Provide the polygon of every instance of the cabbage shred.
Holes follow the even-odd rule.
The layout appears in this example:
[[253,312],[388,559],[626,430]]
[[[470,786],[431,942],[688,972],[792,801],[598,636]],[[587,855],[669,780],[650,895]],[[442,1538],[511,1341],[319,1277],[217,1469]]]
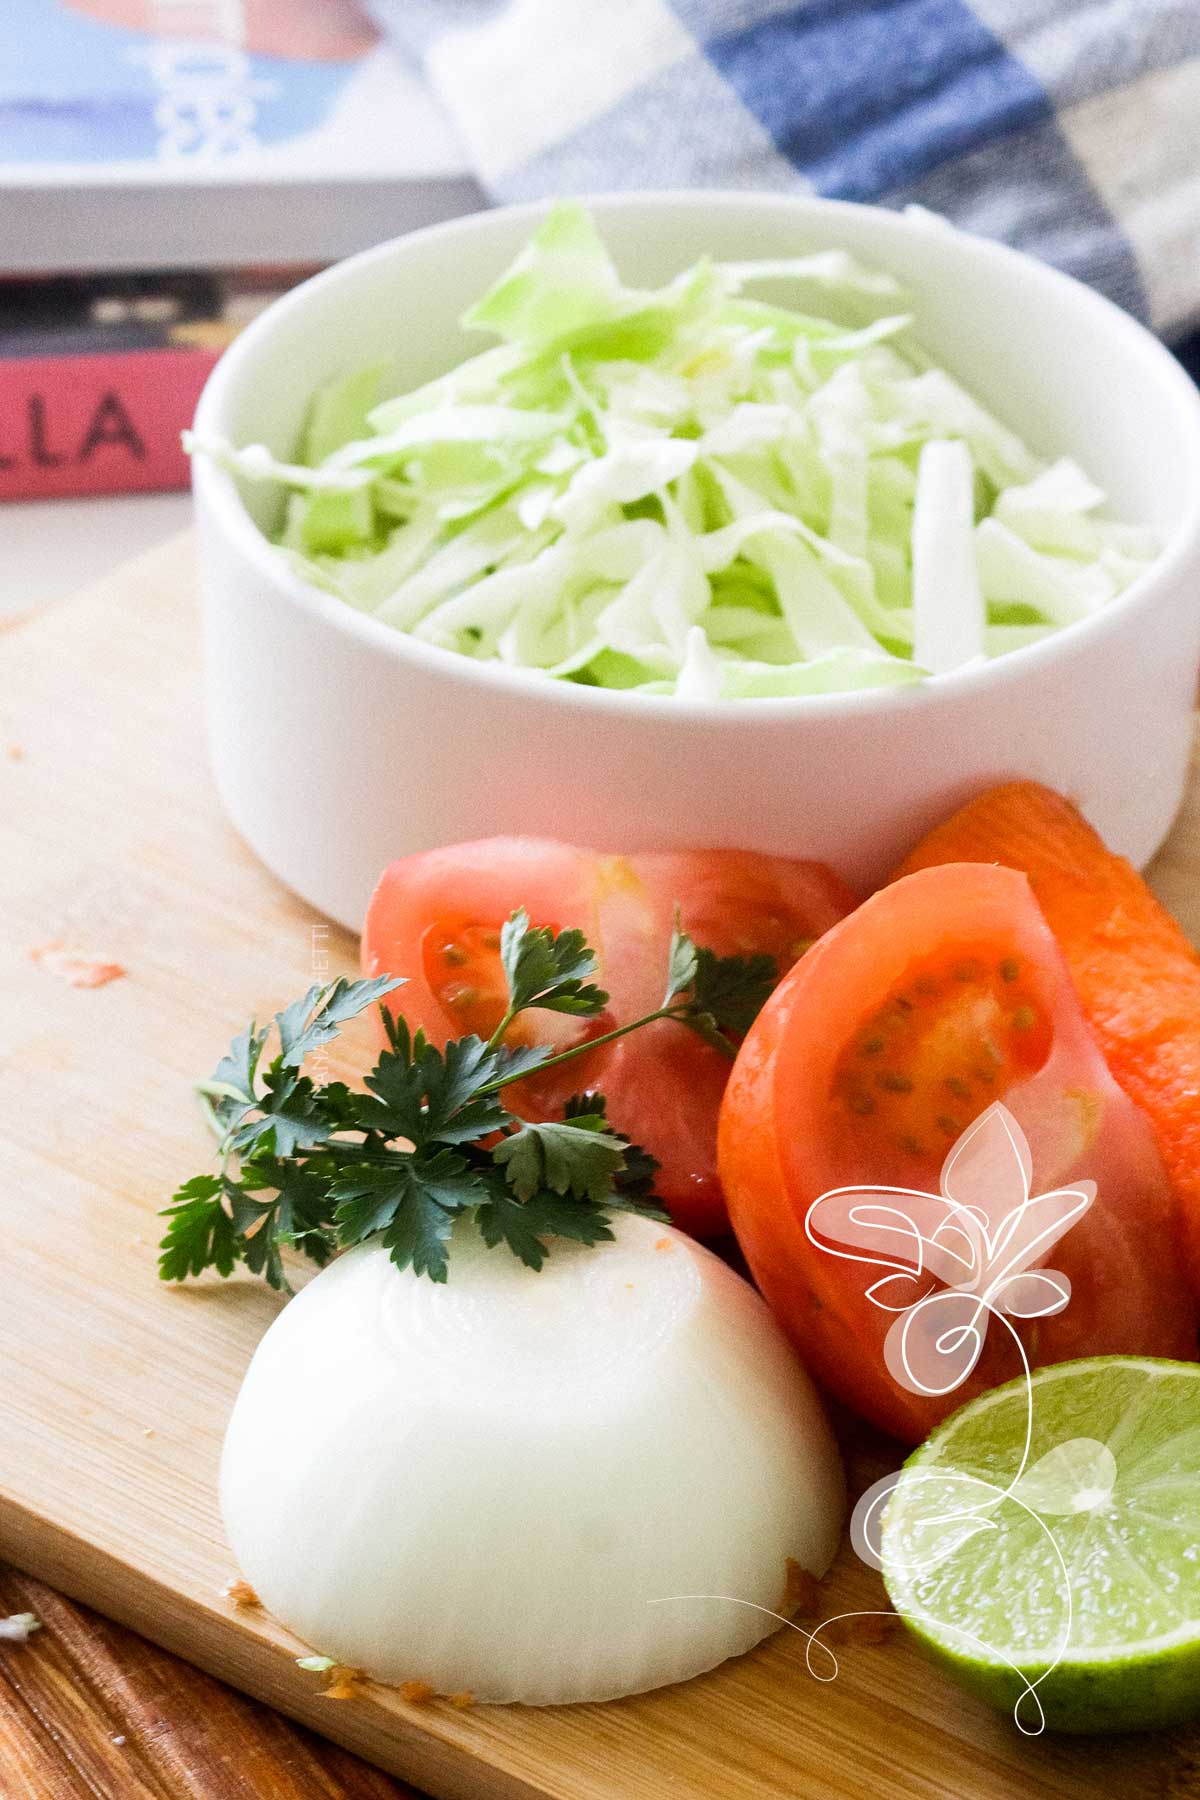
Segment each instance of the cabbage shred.
[[[1158,551],[1153,533],[1102,518],[1103,493],[1067,458],[1048,465],[916,346],[900,285],[838,250],[761,263],[700,263],[653,292],[625,287],[586,210],[561,203],[463,324],[493,333],[501,342],[414,392],[378,400],[387,371],[361,368],[317,391],[296,463],[281,463],[262,447],[191,442],[247,479],[280,481],[288,492],[280,545],[308,580],[428,645],[578,683],[700,700],[799,695],[902,685],[1023,646],[1106,605]],[[796,302],[786,307],[750,293],[764,282]]]

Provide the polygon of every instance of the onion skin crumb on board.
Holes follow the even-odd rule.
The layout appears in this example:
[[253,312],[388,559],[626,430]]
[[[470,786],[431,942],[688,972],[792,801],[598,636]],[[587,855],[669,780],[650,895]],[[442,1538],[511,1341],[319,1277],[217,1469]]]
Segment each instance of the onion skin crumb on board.
[[870,1612],[855,1616],[850,1622],[850,1635],[854,1643],[869,1646],[881,1645],[887,1643],[893,1635],[897,1620],[894,1614]]
[[853,1646],[872,1647],[883,1645],[890,1641],[897,1621],[895,1614],[871,1611],[844,1615],[827,1621],[819,1628],[822,1640],[830,1646],[839,1647]]
[[475,1703],[474,1694],[469,1690],[462,1690],[448,1695],[449,1704],[455,1708],[463,1710],[473,1707]]
[[363,1670],[353,1666],[339,1664],[331,1657],[316,1654],[295,1659],[297,1667],[307,1672],[328,1676],[328,1684],[321,1692],[321,1697],[338,1701],[354,1699],[358,1697],[367,1678]]
[[801,1618],[810,1619],[817,1617],[819,1609],[819,1581],[794,1558],[788,1556],[785,1560],[785,1574],[783,1592],[778,1608],[780,1615],[787,1619]]
[[401,1698],[409,1704],[422,1706],[430,1704],[436,1697],[436,1692],[431,1684],[424,1680],[412,1679],[400,1685],[398,1691]]
[[97,988],[127,975],[126,969],[120,963],[92,957],[79,952],[67,950],[60,940],[52,940],[43,944],[30,947],[28,954],[37,965],[68,985],[77,988]]
[[229,1581],[221,1590],[222,1597],[230,1601],[237,1609],[259,1607],[261,1603],[257,1594],[251,1585],[243,1579],[237,1578]]
[[322,1698],[337,1701],[351,1700],[360,1697],[366,1678],[363,1671],[355,1668],[338,1666],[331,1672],[330,1684],[322,1691]]

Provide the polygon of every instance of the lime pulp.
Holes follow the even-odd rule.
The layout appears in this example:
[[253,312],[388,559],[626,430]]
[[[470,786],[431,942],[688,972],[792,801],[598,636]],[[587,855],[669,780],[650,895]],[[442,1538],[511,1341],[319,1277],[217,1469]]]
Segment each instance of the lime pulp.
[[908,1460],[883,1514],[880,1543],[884,1578],[894,1607],[910,1628],[976,1695],[1013,1713],[1023,1732],[1143,1730],[1200,1714],[1200,1365],[1121,1357],[1103,1357],[1046,1367],[981,1396],[948,1419]]

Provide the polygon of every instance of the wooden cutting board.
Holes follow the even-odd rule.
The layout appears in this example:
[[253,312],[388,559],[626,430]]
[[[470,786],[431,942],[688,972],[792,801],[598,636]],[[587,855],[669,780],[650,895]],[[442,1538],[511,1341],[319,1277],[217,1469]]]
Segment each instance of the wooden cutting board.
[[[220,1436],[246,1362],[280,1302],[250,1279],[167,1290],[155,1280],[156,1212],[180,1179],[207,1165],[211,1146],[188,1092],[249,1015],[268,1016],[322,970],[352,966],[355,944],[284,891],[236,838],[219,812],[205,766],[189,544],[182,540],[0,637],[0,1555],[445,1800],[774,1800],[781,1795],[857,1800],[902,1794],[916,1800],[1072,1799],[1102,1793],[1140,1800],[1200,1793],[1200,1731],[1114,1742],[1027,1741],[929,1668],[901,1631],[884,1644],[842,1643],[838,1679],[822,1686],[805,1673],[803,1638],[786,1630],[753,1654],[693,1683],[620,1703],[548,1710],[410,1704],[376,1686],[347,1703],[323,1699],[320,1679],[295,1667],[301,1647],[261,1613],[235,1610],[219,1591],[234,1572],[214,1504]],[[1155,869],[1156,886],[1194,931],[1200,931],[1200,789]],[[50,942],[125,966],[125,977],[92,989],[68,986],[29,951]],[[821,1595],[826,1615],[880,1604],[878,1581],[848,1553]],[[863,1483],[890,1466],[885,1446],[855,1472]]]

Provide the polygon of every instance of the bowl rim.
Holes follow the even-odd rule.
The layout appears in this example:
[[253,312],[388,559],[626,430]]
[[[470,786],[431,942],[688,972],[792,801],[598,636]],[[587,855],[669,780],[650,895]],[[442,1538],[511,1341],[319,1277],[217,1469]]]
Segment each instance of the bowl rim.
[[[835,713],[910,711],[1013,685],[1121,627],[1127,617],[1173,591],[1175,579],[1190,559],[1200,566],[1200,389],[1163,343],[1140,321],[1076,277],[998,241],[979,236],[918,205],[901,210],[817,196],[730,189],[634,189],[583,196],[587,208],[601,216],[630,209],[730,213],[746,207],[807,217],[868,217],[883,241],[933,231],[952,234],[966,252],[1046,289],[1067,292],[1082,317],[1117,334],[1174,401],[1179,431],[1178,451],[1189,458],[1195,477],[1186,509],[1156,559],[1111,602],[1029,645],[910,683],[828,693],[707,700],[593,686],[549,677],[539,670],[474,658],[424,642],[302,579],[255,523],[230,472],[206,457],[193,457],[193,491],[198,504],[269,585],[306,616],[422,673],[579,712],[581,719],[600,713],[659,722],[667,718],[744,729],[749,718],[768,723]],[[227,436],[222,415],[233,392],[281,321],[304,310],[315,292],[338,286],[376,263],[385,263],[432,239],[468,236],[501,220],[532,229],[555,202],[542,199],[478,210],[414,230],[342,259],[291,289],[260,314],[222,355],[205,384],[194,419],[197,435]]]

